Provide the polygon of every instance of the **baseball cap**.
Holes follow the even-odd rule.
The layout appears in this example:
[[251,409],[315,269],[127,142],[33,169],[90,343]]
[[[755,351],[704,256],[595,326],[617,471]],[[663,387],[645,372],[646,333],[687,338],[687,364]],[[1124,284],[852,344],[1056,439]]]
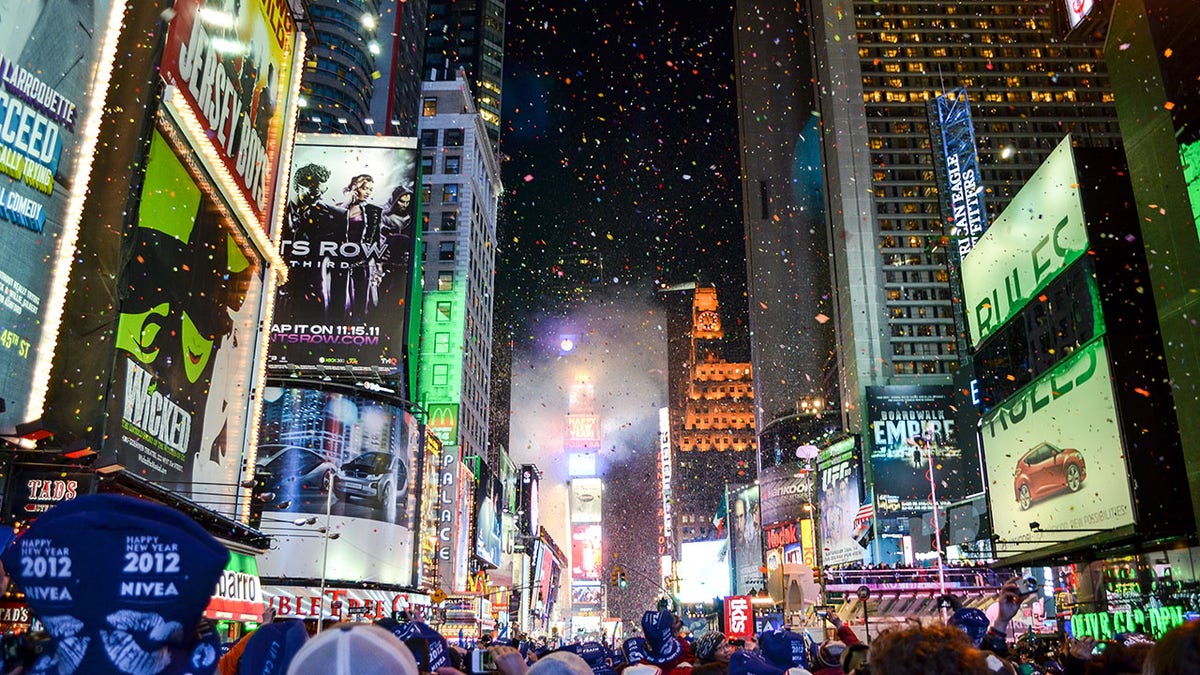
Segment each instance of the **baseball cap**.
[[373,624],[338,624],[326,630],[305,644],[295,656],[286,675],[418,675],[417,663],[409,649],[389,631]]

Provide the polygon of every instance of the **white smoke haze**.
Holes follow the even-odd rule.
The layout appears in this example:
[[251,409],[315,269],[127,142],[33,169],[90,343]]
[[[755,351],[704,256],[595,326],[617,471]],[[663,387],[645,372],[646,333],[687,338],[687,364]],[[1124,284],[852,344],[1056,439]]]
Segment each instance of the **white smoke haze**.
[[[510,455],[516,463],[535,463],[542,472],[540,519],[562,549],[569,549],[566,483],[569,479],[567,460],[563,448],[571,385],[583,376],[592,382],[601,432],[598,471],[607,481],[617,478],[604,473],[613,464],[624,464],[634,453],[657,452],[658,410],[667,404],[666,319],[663,306],[654,303],[652,281],[645,281],[640,294],[626,287],[610,292],[600,292],[588,299],[588,304],[564,318],[537,317],[529,334],[519,336],[513,357],[510,434]],[[575,336],[576,348],[564,355],[559,346],[563,334]],[[647,490],[649,496],[657,497],[657,490]]]

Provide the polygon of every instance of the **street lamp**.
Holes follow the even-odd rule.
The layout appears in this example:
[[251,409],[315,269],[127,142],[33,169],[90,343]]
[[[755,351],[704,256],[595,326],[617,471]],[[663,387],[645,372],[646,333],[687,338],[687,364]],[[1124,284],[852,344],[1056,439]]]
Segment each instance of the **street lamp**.
[[[924,443],[922,450],[928,462],[933,512],[933,523],[934,529],[939,591],[940,595],[946,595],[945,578],[940,520],[934,466],[933,443]],[[943,619],[945,619],[945,608],[942,608]]]

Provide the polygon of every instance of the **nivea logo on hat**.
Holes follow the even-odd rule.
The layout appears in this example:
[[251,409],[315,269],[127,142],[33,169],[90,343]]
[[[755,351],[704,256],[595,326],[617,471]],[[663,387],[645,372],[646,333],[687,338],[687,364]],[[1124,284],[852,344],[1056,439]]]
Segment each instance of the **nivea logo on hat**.
[[651,610],[644,613],[641,622],[645,639],[646,653],[643,660],[660,665],[678,658],[682,652],[682,646],[677,638],[672,634],[673,617],[669,610],[664,610],[657,611]]
[[774,665],[784,669],[795,667],[807,668],[809,664],[809,652],[810,642],[804,635],[788,630],[764,632],[760,637],[761,650],[764,657]]
[[622,647],[627,663],[632,665],[644,660],[646,653],[645,640],[640,637],[631,637],[624,641]]

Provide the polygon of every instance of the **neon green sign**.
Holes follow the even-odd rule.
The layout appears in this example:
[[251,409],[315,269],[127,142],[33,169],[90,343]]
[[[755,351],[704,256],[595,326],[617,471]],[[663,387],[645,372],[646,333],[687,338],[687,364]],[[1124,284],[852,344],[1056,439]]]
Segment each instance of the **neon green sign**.
[[1155,639],[1159,639],[1172,628],[1185,623],[1184,611],[1182,607],[1172,606],[1159,608],[1137,609],[1121,612],[1079,613],[1074,614],[1071,619],[1071,632],[1075,638],[1090,637],[1100,640],[1112,640],[1119,633],[1143,633]]

